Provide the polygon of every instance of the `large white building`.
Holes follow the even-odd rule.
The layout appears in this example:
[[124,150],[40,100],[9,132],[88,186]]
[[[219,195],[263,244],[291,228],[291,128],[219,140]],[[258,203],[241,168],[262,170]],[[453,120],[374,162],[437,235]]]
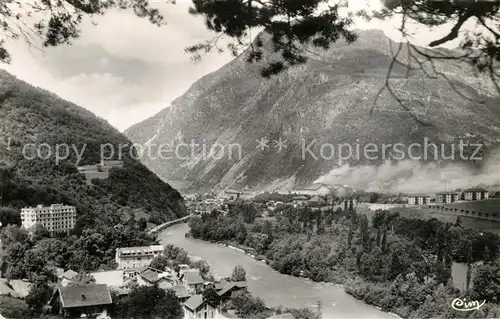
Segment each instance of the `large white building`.
[[115,257],[115,261],[118,265],[118,269],[135,269],[144,268],[148,266],[154,258],[162,254],[164,249],[163,245],[154,245],[150,246],[136,247],[132,247],[120,248],[116,249]]
[[52,234],[59,232],[67,232],[75,227],[76,219],[76,210],[75,206],[68,206],[61,204],[53,204],[50,206],[45,208],[42,204],[35,207],[22,208],[21,213],[22,228],[29,229],[38,224],[40,224],[48,230]]

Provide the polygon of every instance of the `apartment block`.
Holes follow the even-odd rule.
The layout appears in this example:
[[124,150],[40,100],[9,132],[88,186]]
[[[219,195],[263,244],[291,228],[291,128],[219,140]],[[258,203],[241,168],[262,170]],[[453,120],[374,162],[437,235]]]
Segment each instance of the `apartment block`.
[[436,194],[436,203],[440,203],[445,204],[453,203],[459,200],[459,194],[455,192],[441,192]]
[[29,229],[38,224],[40,224],[48,230],[52,235],[57,232],[67,232],[75,227],[76,219],[76,206],[69,206],[61,204],[53,204],[50,206],[45,208],[42,204],[35,207],[21,208],[21,214],[22,228]]

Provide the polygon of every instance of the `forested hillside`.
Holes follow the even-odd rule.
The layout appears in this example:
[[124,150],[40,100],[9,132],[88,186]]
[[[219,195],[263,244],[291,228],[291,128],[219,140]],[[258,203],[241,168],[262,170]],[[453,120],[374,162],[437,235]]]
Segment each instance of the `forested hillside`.
[[[21,207],[41,204],[62,203],[76,205],[78,214],[77,231],[94,225],[98,220],[102,221],[104,216],[133,209],[141,209],[157,222],[170,220],[185,215],[185,207],[181,195],[169,185],[163,182],[136,159],[134,150],[130,150],[131,142],[105,121],[86,110],[60,98],[52,93],[32,86],[1,70],[0,76],[0,159],[3,220],[9,219],[13,211],[18,211]],[[94,180],[91,186],[86,182],[85,177],[77,171],[76,165],[95,164],[101,160],[101,145],[109,145],[103,148],[107,150],[115,149],[114,159],[121,159],[125,162],[123,169],[113,168],[107,180]],[[66,159],[56,161],[55,155],[56,147],[63,144],[68,146],[69,153]],[[118,150],[120,145],[129,145],[121,149],[123,155],[119,158]],[[66,149],[60,146],[60,155],[66,157]],[[39,154],[34,150],[40,150]]]

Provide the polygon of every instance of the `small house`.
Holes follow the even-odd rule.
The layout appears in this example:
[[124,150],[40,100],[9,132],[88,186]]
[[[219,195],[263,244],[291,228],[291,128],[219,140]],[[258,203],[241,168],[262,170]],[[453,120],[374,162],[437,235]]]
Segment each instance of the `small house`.
[[187,301],[191,296],[191,295],[188,289],[185,287],[181,285],[177,285],[171,288],[175,293],[176,296],[179,301],[179,302],[183,303]]
[[317,196],[314,196],[308,200],[307,204],[312,206],[325,205],[327,204],[327,200],[325,198],[315,195]]
[[216,308],[211,305],[206,301],[204,301],[202,295],[193,295],[183,304],[184,308],[185,319],[196,319],[200,318],[207,319],[213,319],[217,317],[217,312]]
[[323,184],[317,183],[312,183],[314,184],[309,184],[303,185],[296,187],[293,191],[294,193],[300,195],[317,196],[324,196],[328,195],[332,193],[332,190],[327,186]]
[[189,272],[185,272],[181,275],[180,280],[184,286],[194,293],[198,292],[203,286],[204,280],[201,276],[198,271],[194,272],[188,271]]
[[138,274],[137,279],[137,283],[141,286],[145,285],[149,286],[153,285],[157,285],[161,288],[166,289],[171,288],[177,284],[177,281],[172,273],[162,271],[149,267],[143,270]]
[[301,195],[293,198],[292,200],[294,204],[302,206],[302,205],[306,205],[309,199],[307,196]]
[[240,199],[240,197],[243,193],[238,191],[232,190],[226,190],[224,193],[224,198],[230,200],[235,200]]
[[65,318],[73,318],[90,317],[98,319],[106,319],[110,318],[109,314],[112,304],[110,292],[105,284],[90,284],[88,285],[79,285],[63,287],[59,287],[55,292],[50,301],[51,308],[53,312],[63,316]]
[[[227,282],[225,286],[222,289],[218,290],[217,293],[221,299],[222,302],[230,299],[232,293],[237,291],[246,290],[247,288],[247,283],[246,281],[242,281],[240,282]],[[217,290],[217,286],[216,289]]]

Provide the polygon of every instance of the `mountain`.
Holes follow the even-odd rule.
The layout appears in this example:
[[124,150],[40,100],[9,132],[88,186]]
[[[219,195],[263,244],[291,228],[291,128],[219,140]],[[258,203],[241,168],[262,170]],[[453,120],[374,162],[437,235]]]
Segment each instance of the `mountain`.
[[[91,224],[95,220],[109,220],[112,226],[119,222],[118,214],[125,215],[136,212],[157,222],[175,219],[186,214],[185,204],[180,194],[169,185],[165,183],[136,159],[134,151],[129,140],[105,121],[87,110],[62,99],[50,92],[32,86],[16,78],[4,70],[0,70],[0,188],[1,205],[18,211],[21,207],[42,204],[63,203],[76,205],[79,223]],[[107,159],[123,160],[123,166],[110,169],[108,178],[89,181],[77,170],[77,166],[101,163],[101,148]],[[62,159],[58,160],[55,156],[58,149]]]
[[[246,187],[258,190],[288,189],[298,184],[319,180],[323,182],[346,184],[367,189],[385,189],[415,191],[415,182],[435,178],[445,165],[449,165],[453,172],[463,177],[462,168],[473,175],[484,171],[487,161],[465,160],[458,157],[460,139],[467,143],[481,143],[480,155],[485,157],[496,149],[497,139],[500,135],[500,104],[492,85],[481,76],[475,76],[465,64],[451,60],[435,60],[435,67],[446,76],[432,76],[431,64],[423,62],[424,69],[409,69],[399,63],[394,63],[389,84],[399,101],[383,88],[392,58],[392,54],[399,46],[379,31],[360,31],[358,41],[351,44],[339,41],[328,50],[312,52],[306,64],[288,70],[268,79],[262,78],[260,72],[265,63],[275,59],[277,53],[265,50],[263,61],[252,64],[246,63],[247,51],[218,70],[200,79],[188,91],[159,113],[125,131],[125,135],[145,149],[140,160],[164,180],[178,183],[187,191]],[[402,157],[388,157],[382,149],[384,145],[402,143],[405,151]],[[424,159],[417,157],[424,155],[424,149],[415,147],[409,151],[412,143],[423,143],[437,143],[437,151],[431,148]],[[359,144],[360,156],[347,159],[348,151],[339,147],[348,142],[354,153]],[[463,158],[471,159],[475,149],[469,144],[463,151]],[[373,142],[379,151],[365,155],[363,149]],[[265,48],[273,47],[267,34],[260,34]],[[456,157],[450,161],[441,160],[441,150]],[[404,45],[399,60],[404,63],[408,54]],[[266,138],[270,141],[259,149],[257,141]],[[442,178],[434,187],[438,189],[444,187]],[[430,185],[419,184],[425,191]],[[279,147],[280,137],[286,147]],[[341,152],[345,159],[339,162]]]

